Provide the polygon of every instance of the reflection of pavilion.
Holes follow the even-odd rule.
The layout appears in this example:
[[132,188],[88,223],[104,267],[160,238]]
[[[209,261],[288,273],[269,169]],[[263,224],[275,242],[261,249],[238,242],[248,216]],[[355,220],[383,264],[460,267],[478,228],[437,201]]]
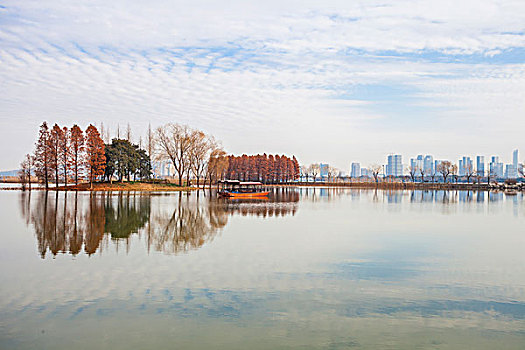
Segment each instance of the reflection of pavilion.
[[228,214],[239,214],[243,216],[252,215],[266,217],[291,215],[295,215],[298,208],[299,197],[299,193],[293,189],[285,188],[277,188],[266,198],[253,198],[237,199],[219,198],[216,204],[217,209],[223,211]]

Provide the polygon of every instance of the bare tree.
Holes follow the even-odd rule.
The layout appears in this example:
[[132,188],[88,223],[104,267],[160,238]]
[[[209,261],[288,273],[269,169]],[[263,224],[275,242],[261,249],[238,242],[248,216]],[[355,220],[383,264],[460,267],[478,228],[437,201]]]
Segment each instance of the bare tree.
[[20,165],[20,169],[18,173],[18,175],[22,188],[22,190],[25,190],[27,185],[29,190],[31,190],[31,175],[33,171],[34,163],[35,162],[34,157],[29,154],[27,154],[24,159]]
[[465,175],[467,179],[467,183],[470,183],[470,180],[472,176],[474,176],[475,173],[473,165],[471,163],[467,163],[465,167]]
[[197,186],[199,186],[199,182],[201,178],[206,176],[205,171],[206,168],[210,159],[210,152],[217,147],[216,143],[213,138],[200,131],[194,130],[191,134],[190,161],[190,166],[191,170],[197,181]]
[[452,176],[456,183],[458,182],[458,166],[455,164],[454,163],[451,167],[451,171],[450,172]]
[[309,166],[309,172],[311,175],[313,179],[313,182],[316,182],[316,178],[320,171],[320,167],[319,164],[315,163]]
[[328,182],[334,181],[333,180],[333,179],[339,171],[338,169],[332,166],[328,166],[327,168],[327,172]]
[[373,176],[376,183],[378,183],[378,178],[380,173],[382,169],[382,166],[377,164],[374,164],[369,167],[369,171]]
[[428,172],[429,174],[430,169],[425,170],[424,167],[420,167],[419,170],[421,178],[421,182],[425,182],[425,176]]
[[126,132],[126,140],[130,142],[132,142],[132,133],[130,125],[130,124],[128,121]]
[[523,163],[519,164],[518,165],[518,170],[519,174],[523,177],[525,177],[525,160]]
[[155,139],[154,134],[151,128],[151,124],[149,124],[148,127],[148,129],[146,137],[146,150],[151,160],[155,159],[154,158]]
[[495,171],[493,167],[489,167],[488,171],[487,172],[487,184],[490,184],[490,181],[492,177],[496,178],[496,176]]
[[442,174],[445,184],[447,180],[447,178],[451,173],[453,169],[453,166],[451,162],[449,161],[442,161],[437,165],[436,170],[438,173]]
[[226,152],[216,144],[211,151],[209,157],[208,163],[206,169],[206,176],[209,180],[209,188],[211,189],[212,182],[215,182],[223,178],[227,170],[229,161]]
[[303,165],[302,167],[301,165],[300,172],[301,170],[301,175],[302,177],[306,177],[306,182],[308,182],[309,178],[309,171],[307,166]]
[[412,164],[406,168],[406,170],[409,174],[410,178],[411,178],[412,182],[415,182],[415,179],[417,175],[420,171],[421,170],[419,166],[415,165]]
[[190,160],[191,138],[192,131],[188,126],[170,123],[156,128],[156,141],[158,156],[162,159],[170,159],[178,176],[179,186],[182,186],[183,177],[190,167]]

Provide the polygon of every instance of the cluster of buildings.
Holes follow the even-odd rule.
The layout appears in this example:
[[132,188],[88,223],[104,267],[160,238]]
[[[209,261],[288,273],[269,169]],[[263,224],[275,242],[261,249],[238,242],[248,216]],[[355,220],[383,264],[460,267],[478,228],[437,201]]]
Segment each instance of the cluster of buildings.
[[[504,164],[500,161],[498,156],[492,156],[487,164],[484,156],[476,156],[475,160],[467,156],[462,157],[458,162],[457,167],[457,173],[460,177],[467,176],[472,176],[487,177],[505,179],[515,179],[520,177],[520,171],[524,165],[518,162],[518,149],[513,151],[511,164]],[[401,177],[409,174],[407,172],[415,172],[415,176],[440,176],[438,170],[439,164],[444,160],[434,160],[433,155],[419,155],[415,158],[411,158],[406,172],[404,168],[401,154],[392,154],[387,156],[387,164],[383,165],[381,175],[386,176]],[[361,167],[360,163],[352,162],[350,169],[350,177],[354,178],[365,177],[370,177],[370,170],[366,168]]]

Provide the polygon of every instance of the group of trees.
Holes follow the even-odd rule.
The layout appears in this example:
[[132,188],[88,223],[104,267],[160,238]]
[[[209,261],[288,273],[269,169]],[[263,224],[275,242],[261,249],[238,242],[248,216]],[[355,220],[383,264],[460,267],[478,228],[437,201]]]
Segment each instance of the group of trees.
[[[425,169],[420,166],[416,165],[410,165],[407,169],[409,175],[413,183],[419,177],[423,183],[426,177],[430,177],[433,183],[438,175],[443,178],[443,182],[447,183],[447,179],[452,178],[457,182],[460,177],[458,173],[459,167],[455,164],[449,161],[445,160],[438,163],[435,169],[431,170],[429,169]],[[476,172],[472,164],[466,164],[464,168],[464,174],[463,176],[467,179],[467,183],[470,183],[471,179],[476,176]],[[489,171],[487,175],[489,183],[493,174]]]
[[[104,132],[103,125],[100,134],[95,126],[91,125],[84,132],[77,124],[70,128],[55,124],[51,129],[44,121],[40,127],[34,154],[26,155],[22,163],[19,176],[24,188],[27,182],[31,187],[31,175],[35,175],[47,190],[52,182],[58,187],[60,182],[66,186],[71,182],[77,183],[87,179],[91,184],[98,180],[112,181],[115,177],[120,181],[128,180],[149,179],[152,174],[152,161],[165,162],[174,168],[179,185],[183,185],[183,180],[195,179],[197,186],[211,184],[221,179],[234,179],[260,181],[267,183],[279,183],[297,179],[299,175],[299,165],[295,157],[290,158],[283,155],[229,156],[212,136],[184,125],[169,123],[159,127],[154,131],[148,129],[144,149],[141,137],[138,145],[131,142],[131,130],[129,126],[124,138],[120,138],[120,132],[117,128],[118,135],[109,143],[108,131]],[[106,145],[102,139],[108,140]]]
[[246,181],[259,181],[265,183],[280,183],[292,181],[299,178],[300,170],[299,164],[294,155],[290,158],[284,155],[273,155],[261,154],[248,156],[244,154],[241,156],[228,155],[228,165],[226,171],[225,178]]
[[127,140],[114,138],[110,144],[105,144],[97,128],[90,124],[84,132],[76,123],[71,128],[61,127],[57,124],[49,128],[47,122],[43,122],[40,127],[34,154],[27,154],[21,164],[19,175],[23,188],[27,185],[31,188],[32,175],[36,176],[46,189],[54,182],[57,188],[61,182],[66,186],[72,181],[77,186],[80,181],[88,180],[92,187],[94,181],[106,179],[112,180],[114,175],[121,181],[125,178],[149,178],[151,174],[151,164],[149,154],[143,149]]
[[228,164],[226,152],[222,148],[218,142],[211,136],[199,130],[193,129],[185,125],[169,123],[156,129],[155,134],[148,137],[154,140],[153,145],[156,160],[171,162],[175,170],[178,180],[179,185],[182,185],[184,177],[188,180],[192,175],[196,180],[198,186],[200,182],[204,188],[207,179],[210,183],[221,178]]
[[60,127],[57,123],[50,129],[45,121],[40,127],[34,154],[27,154],[21,164],[20,177],[24,186],[27,182],[31,188],[31,177],[34,173],[47,190],[52,181],[58,186],[61,180],[66,187],[70,178],[77,185],[80,179],[87,177],[91,183],[104,174],[105,162],[105,146],[96,127],[89,125],[85,132],[76,124],[72,128]]
[[125,177],[129,182],[133,175],[133,180],[150,178],[151,174],[151,163],[149,154],[145,150],[125,139],[113,139],[111,144],[107,144],[105,148],[106,162],[104,177],[111,182],[115,174],[117,176],[119,181],[123,181]]
[[[301,167],[301,172],[302,176],[306,179],[306,182],[308,182],[310,178],[315,182],[318,176],[321,175],[321,166],[317,162],[307,166],[306,165]],[[328,182],[335,180],[339,174],[339,169],[328,165],[326,169],[326,175]]]

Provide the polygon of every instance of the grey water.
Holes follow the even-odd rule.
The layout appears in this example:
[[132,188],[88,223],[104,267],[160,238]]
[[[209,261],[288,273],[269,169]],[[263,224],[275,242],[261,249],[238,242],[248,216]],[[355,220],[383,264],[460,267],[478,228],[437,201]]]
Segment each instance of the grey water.
[[523,193],[440,191],[393,191],[317,188],[276,188],[267,200],[225,200],[206,193],[74,193],[2,191],[0,197],[0,349],[10,349],[368,349],[525,349],[525,203]]

